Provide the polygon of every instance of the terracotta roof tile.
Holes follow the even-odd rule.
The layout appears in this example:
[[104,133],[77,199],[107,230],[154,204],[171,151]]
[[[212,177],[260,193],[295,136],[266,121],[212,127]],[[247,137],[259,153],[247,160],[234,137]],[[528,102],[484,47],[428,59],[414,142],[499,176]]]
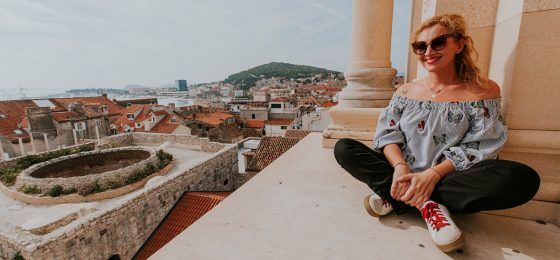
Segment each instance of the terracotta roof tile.
[[255,151],[255,155],[249,165],[248,164],[247,170],[252,171],[261,171],[297,143],[300,139],[296,138],[276,137],[263,137],[260,142],[259,145]]
[[106,105],[109,111],[109,115],[116,116],[121,114],[124,109],[123,107],[105,97],[101,96],[96,97],[86,97],[64,98],[54,98],[48,99],[52,102],[68,111],[71,103],[80,102],[84,104],[85,112],[88,117],[92,117],[99,116],[100,112],[96,108],[101,105]]
[[146,259],[199,219],[201,217],[226,198],[232,192],[186,192],[178,201],[160,224],[136,254],[133,259]]
[[295,119],[269,119],[271,120],[267,120],[265,124],[270,125],[286,125],[286,126],[291,124],[294,120]]
[[[24,138],[28,137],[28,133],[17,125],[26,117],[26,108],[31,107],[39,107],[31,100],[13,100],[11,101],[0,101],[0,135],[7,137],[10,141],[16,140],[19,138]],[[22,134],[17,134],[13,131],[18,130],[22,132]]]
[[332,107],[337,105],[339,103],[331,101],[328,101],[324,102],[322,105],[321,103],[321,107]]
[[247,128],[254,128],[261,129],[263,128],[265,124],[265,120],[248,119],[246,123]]
[[229,118],[233,118],[234,116],[228,113],[222,112],[212,112],[206,113],[202,112],[204,113],[196,113],[194,120],[196,120],[212,126],[217,126],[223,123],[223,121]]
[[290,98],[286,97],[277,97],[269,101],[272,102],[285,102],[290,101]]
[[312,131],[296,130],[290,129],[285,132],[285,137],[293,138],[297,138],[301,139],[307,136]]

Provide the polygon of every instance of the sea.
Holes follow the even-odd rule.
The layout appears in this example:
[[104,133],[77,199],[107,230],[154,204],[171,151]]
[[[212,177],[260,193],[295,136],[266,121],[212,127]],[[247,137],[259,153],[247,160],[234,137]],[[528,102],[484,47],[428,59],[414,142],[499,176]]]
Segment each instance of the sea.
[[[66,93],[67,89],[29,88],[0,88],[0,101],[9,100],[39,99],[48,98],[82,97],[93,96],[98,96],[101,94],[95,92],[75,94]],[[157,98],[160,105],[167,105],[174,102],[177,107],[193,105],[194,101],[193,99],[185,98],[153,96],[147,96],[112,94],[108,93],[108,98],[112,100],[114,99],[119,100],[139,99],[146,98]]]

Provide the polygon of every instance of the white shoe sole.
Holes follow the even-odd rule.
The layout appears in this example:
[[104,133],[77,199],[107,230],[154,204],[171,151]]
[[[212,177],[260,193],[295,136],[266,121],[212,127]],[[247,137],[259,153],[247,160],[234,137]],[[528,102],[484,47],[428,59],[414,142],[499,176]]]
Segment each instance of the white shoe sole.
[[463,247],[464,245],[464,237],[462,233],[461,233],[458,239],[450,243],[445,245],[441,245],[437,244],[436,245],[440,250],[447,253],[450,252],[454,251]]

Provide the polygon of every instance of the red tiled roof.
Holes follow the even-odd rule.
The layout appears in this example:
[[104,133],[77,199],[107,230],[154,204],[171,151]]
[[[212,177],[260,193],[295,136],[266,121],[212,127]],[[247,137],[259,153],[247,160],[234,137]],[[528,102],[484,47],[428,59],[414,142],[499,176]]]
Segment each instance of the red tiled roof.
[[116,116],[121,114],[124,109],[123,107],[105,97],[101,96],[95,97],[86,97],[64,98],[53,98],[49,99],[52,103],[57,105],[59,107],[54,111],[60,111],[60,107],[69,112],[69,107],[71,103],[80,102],[84,104],[84,109],[88,117],[92,117],[99,116],[99,112],[95,107],[102,105],[106,105],[109,111],[109,115]]
[[267,137],[262,138],[259,145],[255,151],[255,155],[250,163],[247,168],[248,171],[261,171],[297,143],[300,139],[296,138],[276,137]]
[[285,132],[285,137],[293,138],[297,138],[301,139],[307,136],[311,131],[298,130],[290,129]]
[[321,103],[321,107],[332,107],[337,105],[339,103],[331,101],[328,101],[324,102],[322,105]]
[[228,196],[232,192],[186,192],[178,201],[160,224],[136,254],[133,259],[146,259],[152,255],[175,237],[186,229]]
[[151,112],[155,115],[167,115],[169,114],[165,111],[163,110],[160,110],[156,111]]
[[162,122],[160,123],[159,123],[151,129],[150,130],[149,132],[159,133],[163,133],[170,134],[174,132],[180,125],[181,124],[176,123],[172,123]]
[[223,121],[229,118],[233,118],[234,116],[228,113],[222,112],[211,112],[207,113],[196,113],[195,117],[193,118],[196,120],[212,126],[217,126],[223,123]]
[[[24,138],[28,137],[27,132],[18,126],[26,116],[26,108],[31,107],[33,108],[38,107],[32,100],[13,100],[11,101],[0,101],[0,135],[7,137],[9,141],[17,140],[17,138]],[[18,130],[22,131],[22,134],[17,134],[13,131]]]
[[267,120],[265,124],[270,125],[286,125],[286,126],[291,124],[294,120],[295,119],[269,119],[271,120]]
[[55,112],[51,113],[53,120],[60,122],[70,121],[72,119],[78,118],[82,118],[83,116],[75,112]]
[[286,102],[290,100],[290,98],[286,97],[277,97],[269,101],[272,102]]
[[248,119],[246,123],[246,127],[249,128],[254,128],[261,129],[263,128],[265,124],[265,120]]

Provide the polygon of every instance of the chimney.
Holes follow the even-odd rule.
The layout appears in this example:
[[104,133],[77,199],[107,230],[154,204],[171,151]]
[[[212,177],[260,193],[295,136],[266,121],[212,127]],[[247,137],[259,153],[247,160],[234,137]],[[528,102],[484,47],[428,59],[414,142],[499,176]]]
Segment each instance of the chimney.
[[100,95],[104,98],[107,98],[107,93],[102,93],[102,95]]
[[168,108],[175,111],[176,108],[175,103],[169,103],[168,106]]
[[79,102],[74,102],[69,105],[69,111],[72,112],[76,112],[83,111],[83,105],[82,103],[78,101]]

